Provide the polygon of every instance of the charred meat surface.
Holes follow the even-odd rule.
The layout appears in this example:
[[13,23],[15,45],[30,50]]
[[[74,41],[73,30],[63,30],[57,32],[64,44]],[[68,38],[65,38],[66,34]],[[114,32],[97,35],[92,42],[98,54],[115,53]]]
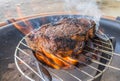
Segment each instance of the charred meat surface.
[[82,56],[82,52],[85,46],[87,41],[93,38],[95,34],[95,26],[96,26],[94,21],[83,18],[78,19],[76,18],[64,18],[55,23],[51,23],[43,25],[39,29],[35,31],[31,34],[30,34],[28,39],[27,40],[29,45],[32,49],[36,51],[35,53],[35,57],[41,62],[46,65],[52,68],[59,69],[67,69],[73,66],[70,65],[79,65],[78,61],[86,62],[86,57]]

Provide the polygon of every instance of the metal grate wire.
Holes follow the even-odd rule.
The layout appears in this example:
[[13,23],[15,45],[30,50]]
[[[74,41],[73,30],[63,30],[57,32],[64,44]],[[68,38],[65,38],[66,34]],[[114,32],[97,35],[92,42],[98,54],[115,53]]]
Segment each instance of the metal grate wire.
[[[93,80],[98,77],[107,69],[111,62],[112,58],[113,54],[114,56],[113,50],[113,46],[110,40],[105,41],[97,39],[95,39],[92,41],[94,42],[92,43],[98,47],[92,48],[88,46],[91,49],[99,51],[105,54],[110,56],[110,58],[105,57],[101,55],[95,53],[95,52],[88,50],[84,50],[85,52],[89,52],[93,55],[95,55],[101,59],[101,58],[107,61],[107,63],[105,64],[99,61],[100,60],[95,60],[91,58],[90,58],[92,62],[98,65],[105,66],[105,69],[103,70],[98,69],[100,68],[95,67],[90,64],[87,64],[83,62],[79,61],[79,62],[84,64],[85,65],[90,69],[94,70],[95,71],[100,73],[93,75],[92,75],[83,69],[78,68],[74,66],[76,70],[83,74],[84,74],[84,76],[88,78],[87,81],[89,81]],[[32,59],[34,58],[35,61],[38,62],[31,54],[29,54],[25,51],[22,49],[26,48],[31,51],[29,46],[28,46],[26,42],[25,44],[26,37],[29,35],[26,35],[26,36],[22,38],[22,39],[17,46],[16,49],[14,57],[15,57],[15,63],[17,67],[20,72],[21,73],[28,79],[32,81],[35,81],[35,79],[31,78],[32,77],[26,75],[26,73],[22,70],[19,62],[23,62],[21,63],[25,65],[25,67],[29,68],[26,70],[29,70],[33,72],[35,76],[36,76],[42,80],[42,81],[46,81],[46,80],[42,74],[41,70],[37,68],[40,67],[36,64],[35,66],[36,70],[28,64],[22,59],[21,59],[20,54],[22,54],[21,56],[27,56]],[[59,81],[64,81],[62,77],[57,74],[56,73],[54,70],[49,68],[45,66],[43,66],[44,68],[48,70],[52,77],[52,78],[56,78]],[[84,80],[80,78],[75,75],[69,71],[67,70],[62,70],[60,71],[64,74],[68,74],[67,75],[73,78],[77,81],[82,81]],[[105,36],[107,39],[109,38],[105,35]],[[62,59],[58,57],[58,58],[62,60]],[[100,44],[101,42],[102,44],[102,45]],[[18,52],[20,51],[21,53]]]

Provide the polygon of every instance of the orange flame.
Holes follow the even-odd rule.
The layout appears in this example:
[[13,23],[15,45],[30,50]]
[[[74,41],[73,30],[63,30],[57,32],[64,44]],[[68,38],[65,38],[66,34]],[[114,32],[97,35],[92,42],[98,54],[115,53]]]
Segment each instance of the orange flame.
[[76,65],[78,62],[78,60],[73,59],[70,57],[69,56],[63,57],[57,55],[57,56],[48,52],[42,48],[42,52],[43,50],[42,54],[43,52],[44,56],[40,55],[40,53],[36,53],[35,55],[37,58],[37,59],[43,62],[49,66],[56,69],[62,69],[60,68],[66,69],[70,68],[72,64],[73,65]]
[[25,27],[20,25],[20,24],[17,23],[12,20],[10,21],[14,23],[12,24],[20,31],[24,34],[26,35],[27,34],[33,30],[33,27],[30,22],[24,19],[22,13],[21,8],[20,10],[20,6],[17,6],[17,11],[18,15],[21,19],[21,21],[23,21],[26,26]]

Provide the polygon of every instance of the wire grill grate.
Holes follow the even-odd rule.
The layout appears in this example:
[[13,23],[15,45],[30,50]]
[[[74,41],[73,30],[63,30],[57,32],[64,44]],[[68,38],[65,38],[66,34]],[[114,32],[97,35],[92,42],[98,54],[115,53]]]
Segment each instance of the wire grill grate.
[[[96,60],[95,60],[91,58],[89,56],[89,60],[90,58],[92,62],[92,64],[87,64],[83,62],[79,62],[87,66],[84,68],[77,68],[76,66],[74,70],[60,70],[58,71],[47,67],[42,65],[42,64],[35,59],[30,48],[27,44],[26,41],[25,41],[28,35],[26,35],[19,43],[17,47],[16,46],[15,57],[14,55],[15,59],[15,63],[19,71],[28,79],[32,81],[34,81],[38,79],[40,80],[47,81],[47,80],[49,81],[48,77],[43,73],[39,65],[40,65],[50,73],[50,76],[52,76],[53,81],[55,80],[56,81],[56,80],[61,81],[66,81],[64,80],[71,81],[82,81],[86,80],[84,81],[89,81],[93,80],[101,75],[102,75],[102,73],[108,68],[105,66],[109,66],[112,59],[113,53],[113,48],[112,44],[110,40],[105,41],[101,40],[98,38],[97,38],[93,40],[93,44],[97,47],[93,48],[89,47],[91,46],[87,46],[89,49],[96,50],[100,52],[103,52],[101,53],[105,55],[101,55],[97,54],[93,51],[87,50],[87,49],[83,51],[88,52],[92,53],[91,54],[96,56],[100,58]],[[106,67],[102,70],[98,68],[99,65],[104,66]],[[99,60],[102,59],[106,61],[106,63],[105,63]],[[24,67],[26,67],[25,69],[21,68],[24,66],[21,65],[25,65]],[[105,36],[107,39],[109,38],[105,35]],[[32,74],[33,76],[30,75]],[[101,44],[102,42],[102,46]],[[109,55],[108,53],[109,51]],[[94,73],[91,73],[92,72]]]

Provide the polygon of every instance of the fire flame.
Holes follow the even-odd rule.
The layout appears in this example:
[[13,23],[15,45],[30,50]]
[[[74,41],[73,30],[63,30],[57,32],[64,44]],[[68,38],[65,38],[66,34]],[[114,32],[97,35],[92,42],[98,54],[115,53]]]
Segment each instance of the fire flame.
[[[71,58],[67,56],[66,57],[56,56],[55,55],[50,53],[43,49],[42,49],[44,54],[48,57],[47,58],[51,59],[53,62],[53,64],[54,62],[56,66],[59,66],[59,68],[55,68],[54,66],[55,69],[59,69],[63,67],[64,69],[70,67],[71,65],[75,65],[78,61]],[[47,62],[47,64],[48,64],[48,63]]]
[[20,24],[17,23],[12,20],[10,21],[14,23],[12,24],[20,31],[24,34],[26,35],[26,34],[30,33],[33,29],[33,27],[30,22],[24,19],[23,18],[22,12],[19,6],[17,6],[17,11],[18,15],[21,19],[21,21],[23,21],[26,26],[25,27],[20,25]]
[[75,65],[79,62],[77,60],[73,59],[72,58],[67,56],[65,57],[56,56],[44,50],[43,49],[43,53],[46,55],[44,56],[37,52],[36,54],[35,52],[35,57],[36,55],[37,59],[43,62],[49,66],[55,69],[61,69],[62,68],[67,69],[71,67],[73,65]]

